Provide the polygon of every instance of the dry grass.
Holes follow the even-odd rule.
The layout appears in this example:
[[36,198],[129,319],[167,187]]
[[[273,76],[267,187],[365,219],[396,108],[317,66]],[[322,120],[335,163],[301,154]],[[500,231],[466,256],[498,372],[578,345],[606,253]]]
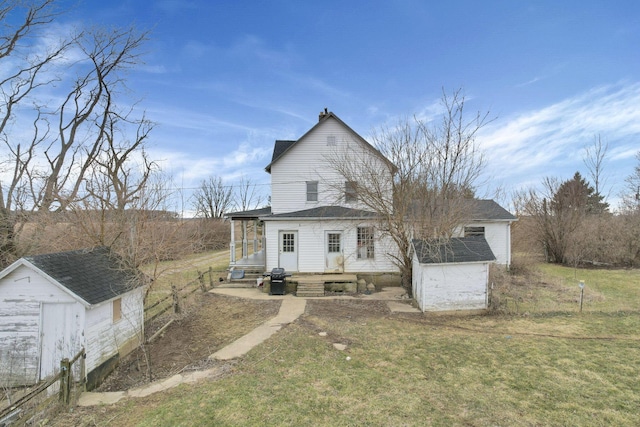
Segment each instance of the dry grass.
[[[392,314],[375,304],[368,315],[364,302],[350,304],[325,302],[311,305],[303,317],[263,343],[236,364],[232,373],[221,379],[178,388],[143,399],[130,400],[111,408],[94,408],[92,426],[190,426],[194,425],[245,426],[424,426],[565,426],[640,425],[640,377],[640,296],[638,271],[581,270],[577,273],[587,284],[585,309],[579,314],[576,300],[578,287],[572,269],[545,265],[542,269],[510,276],[500,290],[501,311],[490,315],[464,316]],[[343,352],[333,347],[336,342],[348,345]]]

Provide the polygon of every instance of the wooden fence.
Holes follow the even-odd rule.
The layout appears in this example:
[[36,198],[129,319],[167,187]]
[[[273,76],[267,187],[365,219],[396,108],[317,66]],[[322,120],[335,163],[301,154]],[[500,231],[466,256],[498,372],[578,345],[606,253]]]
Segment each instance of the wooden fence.
[[174,313],[179,313],[184,300],[192,294],[198,291],[205,292],[214,287],[214,272],[211,266],[207,272],[198,272],[198,277],[179,288],[175,285],[171,285],[171,293],[150,305],[145,307],[145,323],[151,322],[161,315],[172,309]]
[[[73,385],[76,384],[78,393],[84,389],[85,374],[85,367],[84,363],[86,355],[84,347],[70,360],[66,358],[60,361],[60,372],[54,376],[35,386],[35,388],[11,404],[0,411],[0,426],[5,425],[19,426],[24,425],[30,420],[35,412],[39,410],[46,411],[46,407],[51,403],[51,396],[34,403],[41,394],[59,382],[58,401],[65,405],[69,405],[72,400],[72,394]],[[78,361],[80,364],[80,377],[78,383],[74,382],[72,372],[73,365]]]

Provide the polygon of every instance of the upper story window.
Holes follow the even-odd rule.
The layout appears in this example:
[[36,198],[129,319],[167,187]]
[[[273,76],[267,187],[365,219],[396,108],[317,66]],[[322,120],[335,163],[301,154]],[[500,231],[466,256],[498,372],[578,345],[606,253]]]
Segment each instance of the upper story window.
[[318,201],[318,181],[307,181],[306,184],[306,200],[309,201]]
[[349,203],[352,202],[357,202],[357,198],[356,183],[352,181],[348,181],[346,182],[345,183],[345,202]]
[[327,137],[327,146],[336,146],[336,137],[332,135],[328,136]]
[[464,227],[464,237],[469,237],[480,236],[484,237],[485,233],[485,227],[481,226],[477,226],[475,227]]

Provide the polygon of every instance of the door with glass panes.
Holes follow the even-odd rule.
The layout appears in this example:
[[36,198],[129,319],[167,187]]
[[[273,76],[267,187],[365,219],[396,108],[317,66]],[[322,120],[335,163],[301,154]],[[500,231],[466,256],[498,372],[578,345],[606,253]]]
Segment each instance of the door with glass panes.
[[298,271],[298,231],[279,231],[279,255],[278,266],[285,269],[285,271],[290,272]]
[[343,272],[344,268],[344,258],[342,236],[342,231],[325,231],[325,272]]

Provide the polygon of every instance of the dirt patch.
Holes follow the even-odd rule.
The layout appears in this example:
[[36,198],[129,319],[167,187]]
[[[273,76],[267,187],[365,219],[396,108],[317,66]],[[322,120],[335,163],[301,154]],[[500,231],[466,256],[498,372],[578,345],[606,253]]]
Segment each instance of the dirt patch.
[[[162,379],[189,370],[202,369],[210,366],[214,363],[207,360],[208,356],[273,317],[277,315],[281,302],[276,300],[250,300],[207,293],[198,295],[182,314],[173,316],[173,323],[156,339],[148,345],[148,353],[151,358],[151,371],[153,379]],[[148,372],[144,354],[141,349],[138,349],[121,361],[118,367],[96,391],[116,391],[125,390],[148,383]],[[146,336],[151,336],[172,318],[166,316],[147,326]]]

